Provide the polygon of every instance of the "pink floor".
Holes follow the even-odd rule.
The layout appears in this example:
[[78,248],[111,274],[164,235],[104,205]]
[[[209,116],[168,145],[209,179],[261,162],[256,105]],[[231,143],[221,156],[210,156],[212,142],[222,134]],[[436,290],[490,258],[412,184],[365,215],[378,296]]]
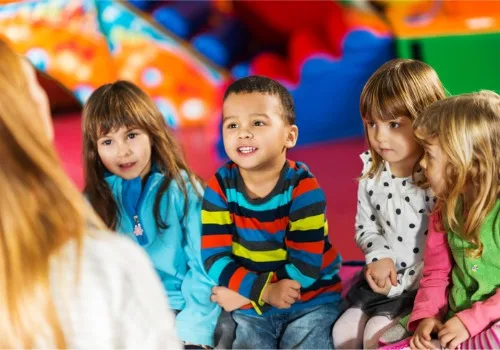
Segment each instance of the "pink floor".
[[[356,207],[356,199],[357,185],[355,179],[360,174],[361,162],[358,156],[364,149],[364,139],[353,139],[310,146],[305,146],[291,150],[288,155],[290,159],[303,161],[309,166],[317,177],[327,196],[329,228],[333,243],[341,253],[345,260],[363,260],[362,252],[356,247],[353,237],[354,233],[354,219]],[[71,114],[54,116],[55,134],[55,144],[64,164],[66,170],[79,188],[83,189],[83,176],[81,152],[82,143],[81,138],[80,114]],[[221,164],[221,160],[217,159],[212,147],[214,135],[203,129],[180,130],[179,135],[185,149],[187,158],[190,165],[198,175],[205,179],[211,176]]]

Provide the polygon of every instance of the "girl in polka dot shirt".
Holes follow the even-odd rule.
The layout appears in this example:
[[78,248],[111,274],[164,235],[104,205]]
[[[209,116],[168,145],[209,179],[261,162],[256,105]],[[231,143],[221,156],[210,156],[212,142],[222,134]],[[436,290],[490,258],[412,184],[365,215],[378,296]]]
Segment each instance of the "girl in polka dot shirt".
[[333,331],[335,348],[376,348],[381,335],[411,311],[423,267],[423,249],[427,232],[428,216],[435,201],[429,190],[425,189],[425,177],[418,163],[423,154],[423,149],[416,141],[413,134],[413,122],[427,106],[445,97],[445,92],[435,71],[423,62],[404,59],[395,59],[381,66],[366,83],[361,96],[360,109],[370,150],[361,154],[363,169],[359,182],[355,240],[365,255],[366,266],[363,279],[354,285],[346,296],[351,305],[335,324]]

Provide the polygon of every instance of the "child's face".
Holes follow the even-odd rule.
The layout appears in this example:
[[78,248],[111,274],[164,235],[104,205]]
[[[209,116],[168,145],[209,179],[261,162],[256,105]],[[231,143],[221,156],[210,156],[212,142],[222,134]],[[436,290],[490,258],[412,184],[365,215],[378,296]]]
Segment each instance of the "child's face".
[[144,178],[144,176],[148,174],[151,169],[151,143],[150,138],[146,131],[138,128],[132,129],[124,127],[118,129],[110,132],[106,135],[102,135],[97,142],[97,148],[100,159],[108,171],[118,176],[128,180],[138,177]]
[[229,94],[224,102],[223,107],[223,138],[225,150],[230,159],[236,163],[240,168],[247,170],[260,170],[275,166],[282,166],[286,158],[286,149],[295,146],[298,130],[295,125],[288,125],[282,117],[283,111],[279,98],[270,94],[256,93]]
[[422,153],[422,149],[413,136],[412,122],[409,118],[401,117],[390,121],[376,120],[366,120],[365,123],[369,141],[371,146],[383,159],[389,163],[392,172],[397,176],[408,176],[411,172],[415,164]]
[[428,146],[425,146],[425,151],[424,156],[420,162],[421,167],[422,167],[434,193],[440,194],[444,187],[445,181],[444,182],[445,174],[446,158],[436,140],[432,140]]

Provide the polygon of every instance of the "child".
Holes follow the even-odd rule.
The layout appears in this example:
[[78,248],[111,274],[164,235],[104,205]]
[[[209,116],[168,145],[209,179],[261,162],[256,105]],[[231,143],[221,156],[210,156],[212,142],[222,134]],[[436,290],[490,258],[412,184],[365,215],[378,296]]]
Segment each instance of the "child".
[[[409,330],[415,331],[410,343],[412,348],[435,348],[441,346],[451,349],[500,348],[500,259],[500,174],[500,96],[494,92],[484,91],[479,93],[467,94],[446,99],[430,106],[415,124],[416,136],[425,146],[425,155],[421,162],[431,186],[439,199],[433,214],[433,221],[426,246],[424,276],[420,284],[408,326]],[[439,344],[431,341],[430,333],[437,333]]]
[[220,308],[209,301],[213,284],[203,271],[200,258],[201,222],[200,218],[202,187],[188,168],[179,148],[160,113],[150,98],[134,84],[124,81],[119,81],[101,87],[94,92],[85,105],[83,115],[85,176],[87,197],[96,211],[108,226],[129,237],[146,250],[162,282],[171,307],[177,313],[176,324],[179,338],[187,345],[213,346],[213,336]]
[[120,348],[182,348],[175,334],[173,315],[169,310],[159,281],[149,261],[143,252],[127,240],[105,231],[105,226],[88,205],[66,175],[51,144],[52,131],[48,102],[44,92],[36,81],[33,68],[0,40],[0,84],[2,91],[0,95],[0,156],[3,164],[0,168],[0,269],[0,349],[29,348],[113,349]]
[[417,186],[423,179],[422,172],[415,168],[424,151],[414,138],[412,124],[427,106],[446,95],[435,71],[425,63],[413,60],[395,59],[384,64],[370,77],[361,94],[360,109],[370,150],[360,155],[364,164],[358,188],[358,206],[356,220],[356,242],[365,254],[366,267],[364,271],[364,278],[351,288],[346,297],[353,304],[339,319],[332,330],[336,348],[376,348],[381,335],[399,321],[401,317],[410,312],[422,270],[423,248],[428,220],[428,215],[434,203],[429,192]]
[[212,299],[228,311],[234,310],[233,317],[237,325],[233,348],[332,348],[331,327],[339,313],[340,291],[341,287],[338,271],[341,259],[329,241],[325,216],[325,197],[317,181],[304,163],[286,160],[286,150],[295,146],[298,134],[292,97],[282,85],[266,77],[252,76],[235,81],[225,92],[223,108],[223,136],[225,151],[231,160],[218,170],[207,186],[203,203],[202,220],[203,224],[202,253],[207,273],[223,287],[215,287]]

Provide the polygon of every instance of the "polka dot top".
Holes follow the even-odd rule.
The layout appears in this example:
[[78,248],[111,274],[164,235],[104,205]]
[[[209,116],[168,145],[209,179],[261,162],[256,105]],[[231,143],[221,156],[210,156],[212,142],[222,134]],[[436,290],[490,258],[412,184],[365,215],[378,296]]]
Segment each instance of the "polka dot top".
[[[360,181],[358,189],[358,203],[355,227],[356,233],[355,237],[357,244],[364,253],[367,264],[385,258],[390,258],[394,261],[398,275],[398,285],[391,288],[388,297],[397,296],[404,292],[416,289],[421,278],[423,267],[423,252],[427,230],[429,214],[434,204],[435,200],[430,190],[423,190],[414,184],[412,177],[400,178],[392,175],[389,164],[385,162],[383,170],[379,177],[367,178]],[[371,161],[370,152],[366,151],[360,156],[363,162],[363,175],[370,169]]]

